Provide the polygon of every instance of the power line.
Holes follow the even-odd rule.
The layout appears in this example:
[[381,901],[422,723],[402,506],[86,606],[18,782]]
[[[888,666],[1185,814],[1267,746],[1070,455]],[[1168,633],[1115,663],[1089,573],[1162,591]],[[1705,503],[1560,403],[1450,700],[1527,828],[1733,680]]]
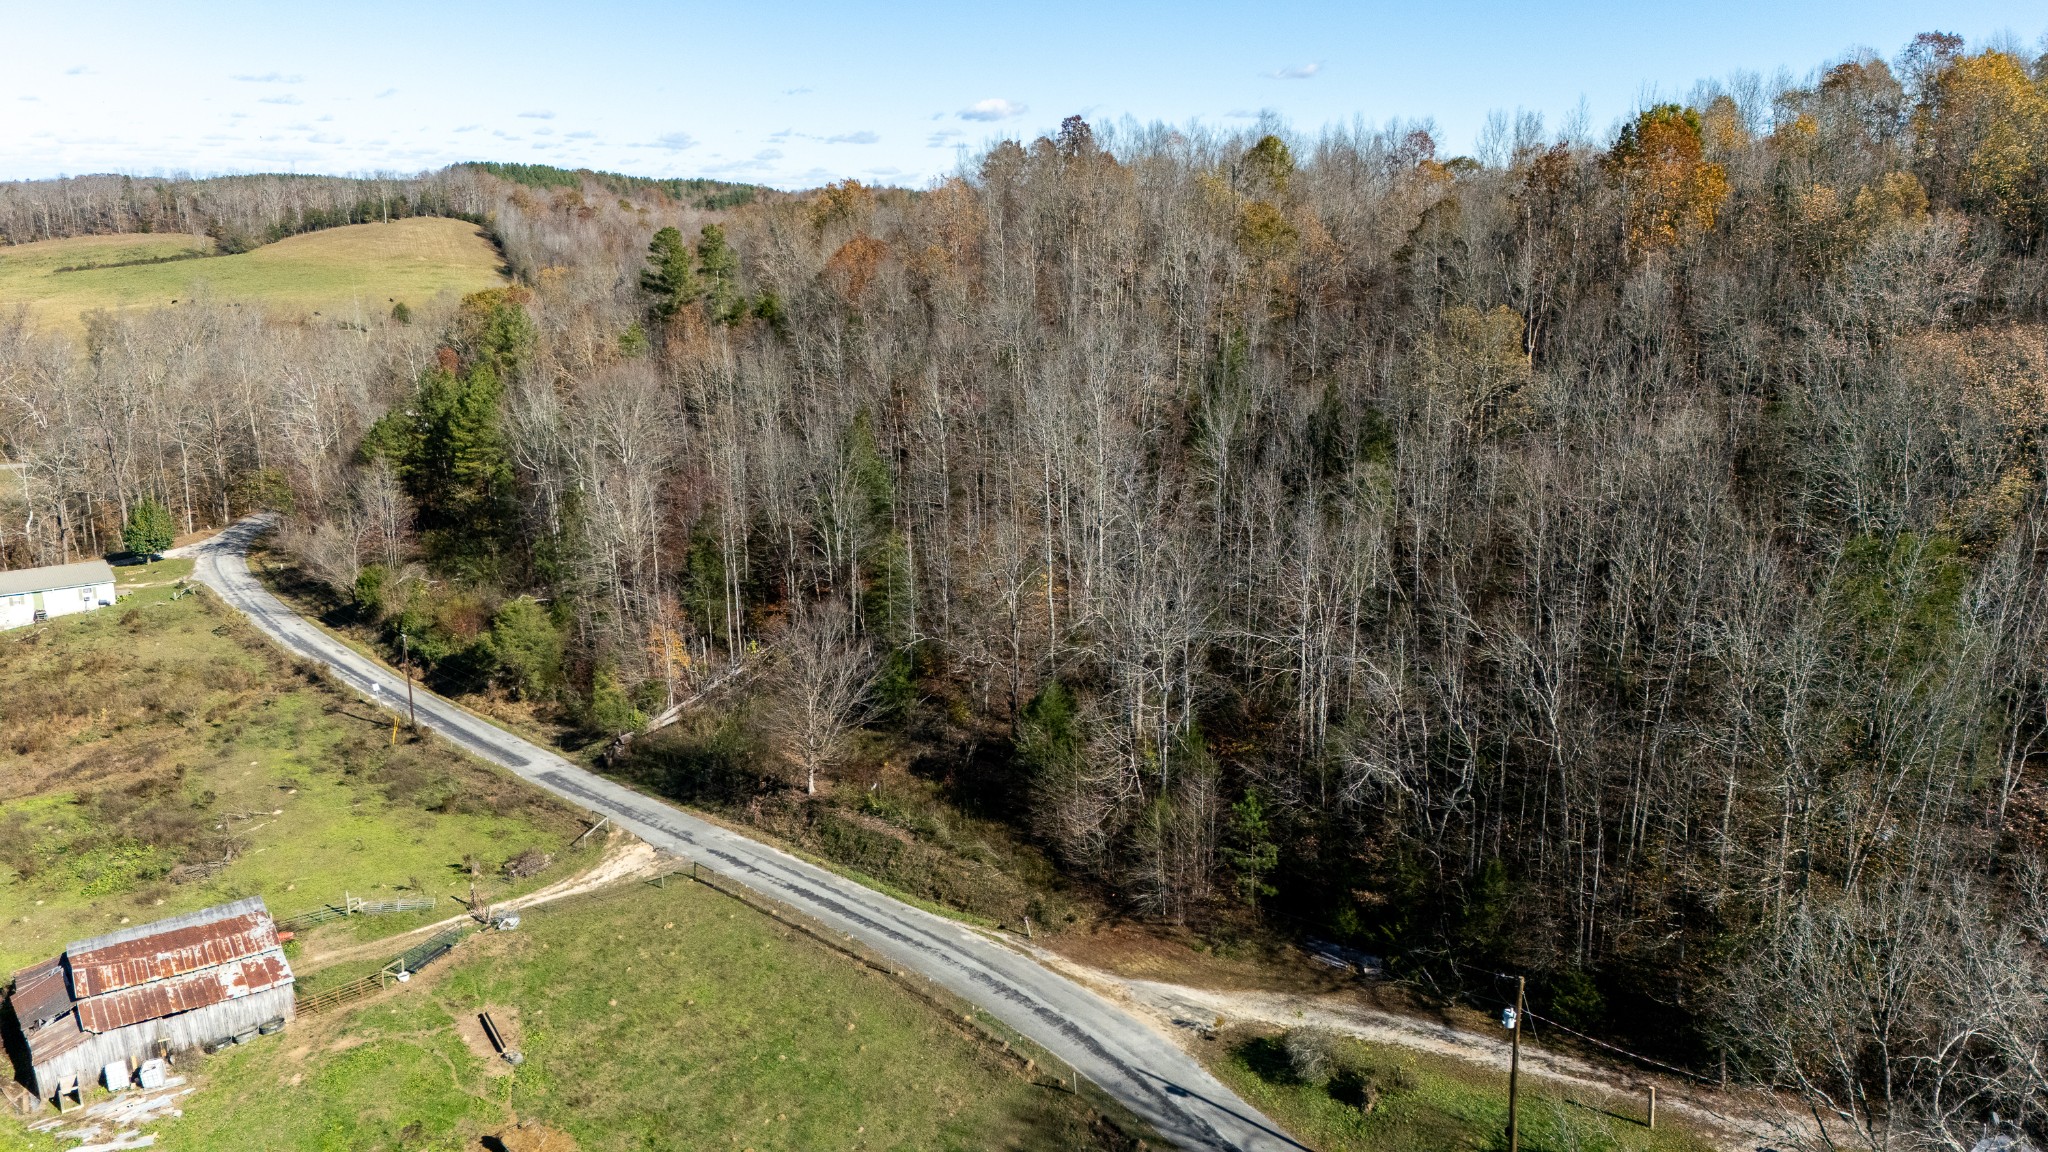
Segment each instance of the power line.
[[[1669,1072],[1704,1085],[1717,1086],[1717,1081],[1694,1072],[1629,1050],[1589,1035],[1529,1010],[1524,1013],[1530,1019],[1537,1020],[1601,1048],[1646,1065]],[[1470,974],[1489,977],[1501,981],[1517,981],[1524,978],[1472,967],[1445,956],[1445,962]]]

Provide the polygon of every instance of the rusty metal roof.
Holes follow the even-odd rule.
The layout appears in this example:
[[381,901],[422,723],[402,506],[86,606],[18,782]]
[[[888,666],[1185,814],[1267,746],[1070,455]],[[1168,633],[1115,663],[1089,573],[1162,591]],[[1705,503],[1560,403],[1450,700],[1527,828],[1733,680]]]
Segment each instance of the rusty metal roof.
[[69,1013],[73,1006],[61,956],[15,972],[13,980],[14,990],[10,999],[17,1018],[25,1029],[32,1030]]
[[100,1034],[143,1021],[221,1003],[291,983],[293,976],[281,951],[274,948],[262,954],[239,959],[187,974],[80,1000],[76,1007],[81,1028]]
[[76,1046],[87,1034],[108,1032],[146,1021],[223,1003],[290,984],[294,978],[261,898],[250,898],[71,943],[63,956],[17,971],[12,1001],[38,1061],[53,1052]]
[[278,948],[275,926],[267,914],[256,910],[198,924],[190,924],[81,951],[75,948],[67,954],[74,996],[80,1000],[176,978],[210,969]]

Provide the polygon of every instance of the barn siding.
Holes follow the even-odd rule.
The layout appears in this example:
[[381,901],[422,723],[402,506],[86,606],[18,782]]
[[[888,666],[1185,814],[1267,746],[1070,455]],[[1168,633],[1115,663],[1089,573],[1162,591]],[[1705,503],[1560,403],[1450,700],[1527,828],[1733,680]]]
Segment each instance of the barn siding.
[[235,1000],[168,1017],[146,1021],[101,1034],[89,1034],[74,1047],[34,1067],[35,1089],[44,1100],[55,1096],[71,1073],[77,1073],[83,1085],[95,1081],[107,1064],[123,1059],[131,1070],[157,1054],[160,1040],[167,1041],[171,1052],[186,1051],[254,1029],[268,1020],[294,1017],[294,991],[289,984]]

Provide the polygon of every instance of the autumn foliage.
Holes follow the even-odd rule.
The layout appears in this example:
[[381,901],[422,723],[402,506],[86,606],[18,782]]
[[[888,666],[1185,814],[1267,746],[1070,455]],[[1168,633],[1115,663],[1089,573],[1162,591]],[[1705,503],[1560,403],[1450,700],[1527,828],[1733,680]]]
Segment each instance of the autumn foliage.
[[1622,185],[1626,198],[1626,227],[1630,248],[1639,251],[1667,250],[1713,227],[1730,189],[1724,166],[1704,160],[1704,136],[1698,111],[1667,103],[1645,111],[1625,127],[1606,159],[1610,176]]

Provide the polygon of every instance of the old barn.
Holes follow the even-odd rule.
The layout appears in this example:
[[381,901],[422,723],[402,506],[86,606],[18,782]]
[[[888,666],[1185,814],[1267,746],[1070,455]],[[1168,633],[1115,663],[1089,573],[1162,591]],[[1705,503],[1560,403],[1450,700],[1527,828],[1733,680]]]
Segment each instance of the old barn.
[[4,1024],[7,1046],[20,1078],[46,1100],[91,1084],[115,1065],[131,1070],[174,1052],[240,1039],[281,1027],[293,1014],[293,978],[274,924],[260,898],[251,898],[69,944],[62,955],[16,972]]
[[0,629],[23,626],[42,620],[112,605],[116,600],[115,577],[111,566],[105,560],[92,560],[79,563],[0,572]]

